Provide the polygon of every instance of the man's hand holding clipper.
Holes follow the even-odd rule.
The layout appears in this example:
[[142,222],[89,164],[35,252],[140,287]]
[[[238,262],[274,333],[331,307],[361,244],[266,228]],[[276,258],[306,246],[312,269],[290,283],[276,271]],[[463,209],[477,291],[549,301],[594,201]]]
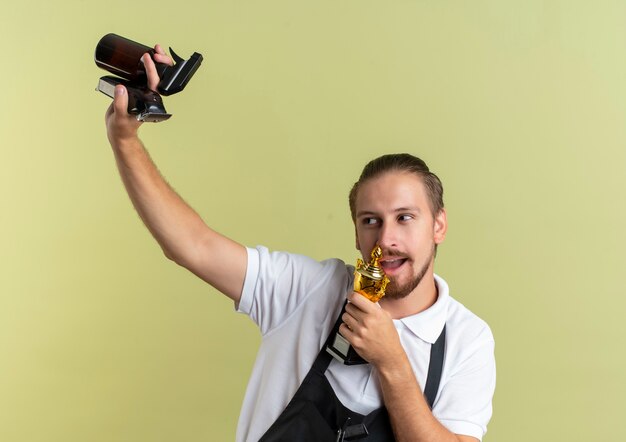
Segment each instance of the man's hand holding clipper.
[[[128,91],[124,85],[118,83],[115,87],[114,99],[107,111],[105,116],[108,138],[111,145],[115,147],[119,144],[132,139],[137,139],[137,132],[143,121],[138,120],[135,115],[128,114]],[[148,88],[153,91],[157,90],[160,80],[156,67],[155,62],[162,63],[172,67],[173,63],[172,58],[167,55],[162,46],[157,44],[154,48],[155,52],[152,58],[149,53],[144,54],[141,60],[145,69],[148,81]]]
[[112,98],[116,96],[115,90],[118,85],[122,85],[126,87],[127,107],[128,113],[135,115],[138,120],[152,122],[165,121],[172,116],[167,112],[163,103],[162,96],[168,96],[180,92],[184,89],[199,67],[203,58],[201,54],[194,52],[187,60],[180,57],[170,48],[172,59],[167,55],[161,46],[157,45],[153,48],[138,43],[115,34],[106,34],[97,44],[94,56],[94,60],[97,66],[113,74],[101,77],[98,83],[97,90]]

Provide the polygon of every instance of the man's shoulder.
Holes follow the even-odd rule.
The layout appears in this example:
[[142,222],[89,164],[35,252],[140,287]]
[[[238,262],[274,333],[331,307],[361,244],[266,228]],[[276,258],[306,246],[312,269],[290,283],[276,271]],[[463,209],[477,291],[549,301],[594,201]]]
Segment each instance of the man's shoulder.
[[449,295],[448,305],[447,326],[448,331],[463,338],[464,341],[493,341],[493,334],[487,322],[459,301]]

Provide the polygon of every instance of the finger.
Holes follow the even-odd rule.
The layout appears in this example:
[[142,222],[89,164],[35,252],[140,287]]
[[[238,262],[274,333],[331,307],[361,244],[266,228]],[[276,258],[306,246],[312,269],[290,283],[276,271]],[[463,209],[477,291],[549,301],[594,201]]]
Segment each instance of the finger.
[[148,88],[154,91],[156,91],[158,87],[160,80],[155,64],[150,55],[146,53],[142,57],[142,59],[148,80]]
[[157,44],[154,48],[155,49],[154,60],[157,62],[166,64],[170,66],[174,65],[172,58],[168,56],[166,52],[162,47],[162,46]]
[[364,311],[359,308],[351,303],[348,303],[345,309],[346,313],[347,313],[358,321],[362,321],[364,315],[365,315]]
[[154,54],[154,60],[159,63],[169,65],[167,66],[172,66],[174,63],[172,59],[169,56],[165,55],[158,54]]
[[356,330],[359,324],[358,320],[353,316],[348,313],[344,313],[342,316],[342,320],[344,324],[346,324],[349,329],[353,331]]
[[115,87],[114,100],[112,106],[112,111],[116,114],[122,116],[127,116],[128,97],[126,88],[122,85],[118,85]]
[[353,292],[348,295],[349,302],[361,310],[367,312],[371,310],[376,304],[372,302],[363,295],[357,292]]
[[339,328],[339,332],[352,346],[353,344],[355,339],[355,335],[353,331],[349,329],[347,325],[345,324],[341,324]]

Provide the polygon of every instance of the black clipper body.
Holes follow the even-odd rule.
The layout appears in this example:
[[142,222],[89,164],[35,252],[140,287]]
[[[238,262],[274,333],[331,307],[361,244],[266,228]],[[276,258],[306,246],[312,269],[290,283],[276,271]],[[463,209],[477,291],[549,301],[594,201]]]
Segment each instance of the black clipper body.
[[146,52],[152,56],[156,53],[152,48],[135,42],[115,34],[107,34],[99,42],[96,48],[94,57],[96,65],[122,78],[111,76],[105,76],[100,79],[97,90],[108,96],[113,97],[115,85],[122,84],[127,88],[129,99],[128,112],[137,115],[137,120],[157,122],[168,119],[171,115],[167,113],[160,95],[172,95],[183,90],[197,70],[203,59],[201,54],[195,52],[189,59],[185,60],[179,56],[170,48],[175,64],[171,66],[161,63],[155,63],[160,80],[157,91],[150,90],[147,85],[147,77],[141,58]]
[[100,78],[97,90],[112,98],[114,97],[114,89],[117,84],[121,84],[126,87],[128,94],[128,113],[136,115],[139,121],[150,122],[160,122],[168,119],[172,116],[166,112],[161,96],[157,93],[145,87],[137,87],[130,82],[114,76],[105,76]]

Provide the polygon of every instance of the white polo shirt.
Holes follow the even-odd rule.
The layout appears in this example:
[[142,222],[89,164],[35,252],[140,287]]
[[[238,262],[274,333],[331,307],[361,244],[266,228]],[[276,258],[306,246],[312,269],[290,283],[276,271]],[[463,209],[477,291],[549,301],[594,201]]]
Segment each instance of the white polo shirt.
[[[262,340],[243,403],[237,430],[237,441],[258,441],[285,408],[302,382],[335,323],[347,294],[352,291],[353,267],[335,259],[319,262],[305,256],[269,251],[265,247],[248,248],[248,267],[238,311],[247,314],[260,328]],[[430,349],[446,324],[446,350],[439,392],[433,406],[433,414],[449,431],[482,439],[492,412],[491,402],[495,386],[494,340],[488,325],[449,295],[449,288],[442,278],[435,276],[439,295],[435,304],[421,313],[393,321],[421,388],[425,387],[430,356]],[[383,405],[379,384],[375,370],[369,365],[346,366],[333,359],[325,375],[344,406],[358,413],[365,414]]]

